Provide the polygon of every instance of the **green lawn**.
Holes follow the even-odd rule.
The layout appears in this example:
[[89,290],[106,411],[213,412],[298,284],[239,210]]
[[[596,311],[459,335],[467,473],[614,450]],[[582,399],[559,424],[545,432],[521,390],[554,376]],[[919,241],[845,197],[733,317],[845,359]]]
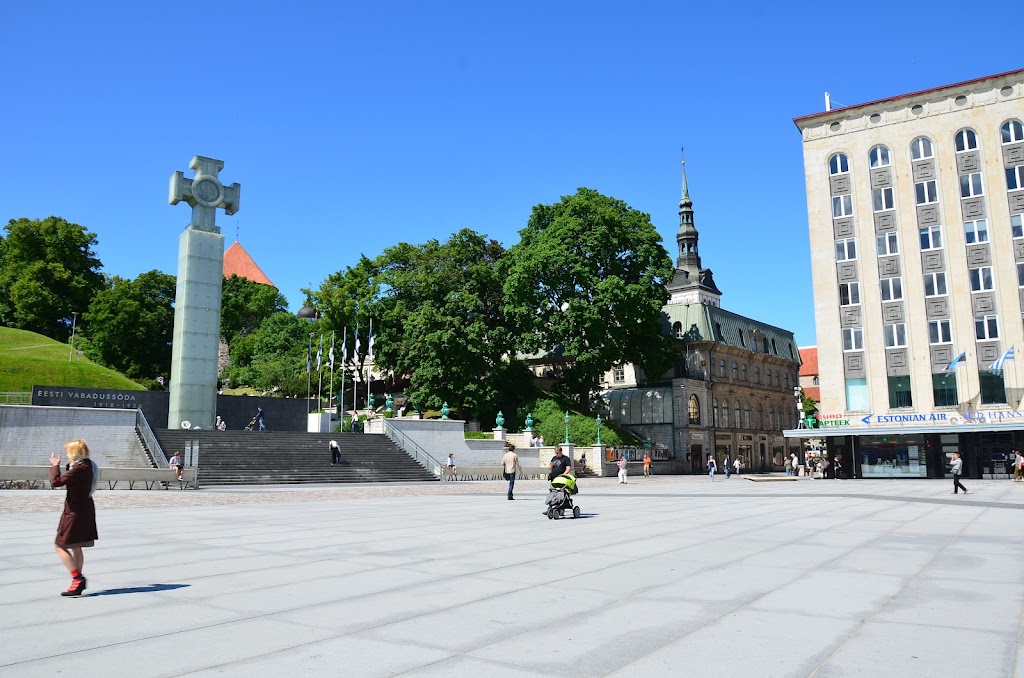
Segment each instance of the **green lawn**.
[[141,386],[120,374],[91,362],[88,358],[74,353],[73,361],[69,361],[70,346],[35,333],[22,330],[0,327],[0,392],[28,392],[34,384],[143,390]]

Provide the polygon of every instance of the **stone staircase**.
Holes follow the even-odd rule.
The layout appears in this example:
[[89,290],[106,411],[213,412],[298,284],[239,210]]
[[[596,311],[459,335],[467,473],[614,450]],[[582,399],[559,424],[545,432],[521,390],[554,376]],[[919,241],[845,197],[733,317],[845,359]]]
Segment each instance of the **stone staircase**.
[[[174,451],[185,451],[186,440],[199,443],[199,482],[201,486],[223,485],[296,484],[435,481],[436,477],[383,435],[340,433],[266,432],[236,431],[192,431],[161,429],[154,431],[165,454],[170,458]],[[338,442],[341,453],[341,463],[332,466],[328,442],[333,439]]]

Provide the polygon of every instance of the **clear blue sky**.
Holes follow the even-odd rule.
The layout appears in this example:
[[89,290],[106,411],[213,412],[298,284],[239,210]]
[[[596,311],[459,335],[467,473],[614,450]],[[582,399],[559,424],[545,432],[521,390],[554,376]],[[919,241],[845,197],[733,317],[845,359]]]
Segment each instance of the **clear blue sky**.
[[421,243],[469,227],[512,246],[534,205],[552,202],[584,185],[650,213],[675,259],[680,147],[684,145],[703,263],[713,269],[726,308],[795,331],[800,345],[815,343],[800,136],[791,118],[823,110],[823,91],[845,106],[1022,67],[1020,44],[994,33],[1012,17],[1005,2],[887,4],[626,2],[236,2],[182,3],[4,2],[0,8],[0,43],[4,44],[2,121],[4,161],[0,167],[0,219],[60,215],[97,233],[104,272],[130,277],[153,268],[176,274],[177,240],[190,215],[186,205],[167,205],[168,179],[197,153],[225,160],[224,183],[242,183],[241,211],[217,219],[230,244],[240,227],[240,241],[297,310],[304,301],[299,289],[399,242]]

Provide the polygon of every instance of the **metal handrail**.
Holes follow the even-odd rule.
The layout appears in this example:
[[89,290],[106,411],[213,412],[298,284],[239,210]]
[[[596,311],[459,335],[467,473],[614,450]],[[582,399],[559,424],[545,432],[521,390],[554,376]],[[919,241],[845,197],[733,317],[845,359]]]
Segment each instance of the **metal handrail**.
[[141,408],[136,409],[136,431],[146,446],[155,464],[160,468],[169,468],[169,462],[158,441]]
[[397,429],[386,417],[384,420],[384,432],[387,437],[416,461],[429,471],[434,472],[438,470],[443,469],[443,465],[435,459],[420,445],[405,433]]
[[31,404],[31,392],[0,392],[0,404],[19,405],[27,405]]

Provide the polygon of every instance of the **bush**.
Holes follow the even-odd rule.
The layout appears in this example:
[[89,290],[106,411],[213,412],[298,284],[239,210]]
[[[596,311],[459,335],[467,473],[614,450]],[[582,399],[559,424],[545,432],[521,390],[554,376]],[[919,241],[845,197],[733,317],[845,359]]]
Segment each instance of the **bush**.
[[[548,394],[550,397],[538,399],[529,405],[529,411],[532,415],[534,424],[533,429],[534,433],[543,436],[547,445],[559,444],[565,440],[565,412],[569,410],[569,442],[578,446],[591,446],[596,444],[597,432],[596,418],[571,411],[566,405]],[[601,441],[603,445],[616,446],[635,443],[637,439],[627,432],[611,426],[603,420],[601,426]]]
[[467,431],[465,434],[465,439],[493,439],[493,432]]

